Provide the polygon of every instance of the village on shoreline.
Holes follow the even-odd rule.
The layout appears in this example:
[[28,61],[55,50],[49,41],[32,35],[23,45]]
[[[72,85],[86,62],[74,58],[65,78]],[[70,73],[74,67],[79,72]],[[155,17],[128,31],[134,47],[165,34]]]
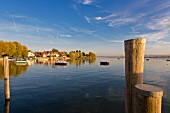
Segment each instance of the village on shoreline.
[[16,42],[8,42],[0,40],[0,61],[2,60],[2,56],[5,55],[9,56],[10,59],[21,58],[19,59],[24,59],[26,58],[32,60],[32,59],[45,60],[61,60],[65,59],[63,60],[74,59],[78,60],[81,59],[96,59],[96,54],[92,52],[86,53],[80,50],[71,51],[68,53],[65,51],[59,51],[58,49],[54,48],[50,51],[46,51],[40,52],[38,51],[34,52],[31,50],[29,50],[27,46],[20,44],[22,43]]

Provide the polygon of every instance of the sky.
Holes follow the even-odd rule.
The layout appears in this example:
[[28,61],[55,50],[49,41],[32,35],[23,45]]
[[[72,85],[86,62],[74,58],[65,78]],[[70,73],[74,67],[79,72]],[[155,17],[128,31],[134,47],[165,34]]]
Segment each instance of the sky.
[[81,50],[85,52],[95,52],[97,56],[111,56],[124,55],[124,40],[135,38],[146,38],[146,47],[145,54],[154,55],[154,54],[159,55],[163,54],[170,55],[170,0],[0,0],[0,40],[7,41],[17,41],[27,46],[31,51],[37,51],[52,50],[52,48],[56,48],[60,51],[66,51]]

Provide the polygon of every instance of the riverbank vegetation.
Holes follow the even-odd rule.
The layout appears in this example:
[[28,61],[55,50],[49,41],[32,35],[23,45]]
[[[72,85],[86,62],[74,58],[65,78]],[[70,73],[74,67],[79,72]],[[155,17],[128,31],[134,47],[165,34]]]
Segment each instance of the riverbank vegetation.
[[89,52],[89,54],[84,53],[86,52],[82,52],[79,50],[75,50],[77,51],[70,51],[68,55],[71,59],[85,59],[83,58],[90,59],[96,59],[96,57],[95,53],[91,52]]
[[2,57],[2,55],[6,54],[10,56],[8,57],[17,58],[23,58],[28,57],[28,47],[24,45],[21,44],[21,43],[14,41],[16,42],[8,42],[0,40],[0,57]]

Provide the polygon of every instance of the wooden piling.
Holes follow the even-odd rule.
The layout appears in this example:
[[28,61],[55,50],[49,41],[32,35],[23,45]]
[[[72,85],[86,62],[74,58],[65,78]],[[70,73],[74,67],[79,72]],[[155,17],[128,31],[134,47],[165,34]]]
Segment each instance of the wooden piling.
[[143,82],[143,75],[144,61],[144,57],[145,47],[146,39],[142,38],[138,38],[136,39],[125,40],[124,42],[125,46],[125,80],[126,84],[125,101],[125,109],[126,113],[135,113],[135,108],[136,103],[135,98],[135,85],[138,84],[142,84]]
[[3,58],[4,70],[4,90],[5,100],[10,100],[10,90],[9,77],[9,67],[8,56],[4,56]]
[[136,113],[161,113],[162,99],[163,94],[163,90],[160,88],[152,85],[142,84],[137,84],[139,85],[135,85],[136,97],[136,102],[137,104],[136,109]]

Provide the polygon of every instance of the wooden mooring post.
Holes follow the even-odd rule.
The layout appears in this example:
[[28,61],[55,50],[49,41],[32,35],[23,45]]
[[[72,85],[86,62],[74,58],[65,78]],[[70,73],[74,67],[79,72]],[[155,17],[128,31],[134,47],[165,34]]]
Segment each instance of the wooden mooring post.
[[5,100],[10,100],[10,89],[9,76],[9,65],[8,56],[3,56],[3,60],[4,74],[4,90]]
[[144,38],[136,38],[138,39],[134,39],[126,40],[124,41],[125,47],[125,79],[126,83],[125,100],[125,109],[126,113],[135,113],[136,104],[135,95],[135,85],[138,84],[142,84],[143,82],[143,75],[144,61],[144,57],[145,47],[146,39]]
[[136,95],[136,102],[137,104],[136,109],[136,113],[161,113],[162,99],[163,94],[163,90],[160,88],[152,85],[142,84],[137,84],[139,85],[135,85]]

